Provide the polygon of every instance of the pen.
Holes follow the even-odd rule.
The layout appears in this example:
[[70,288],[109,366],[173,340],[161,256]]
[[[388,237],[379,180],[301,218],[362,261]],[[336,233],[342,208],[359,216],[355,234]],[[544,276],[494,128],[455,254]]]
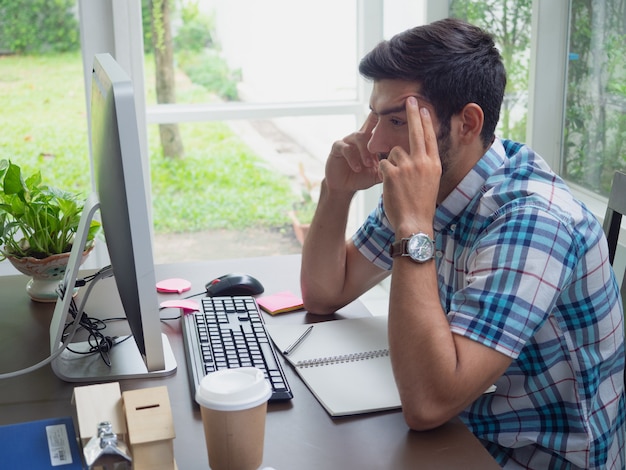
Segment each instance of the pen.
[[302,335],[298,338],[282,352],[284,353],[282,354],[286,355],[290,354],[307,336],[311,331],[313,328],[313,324],[306,329]]

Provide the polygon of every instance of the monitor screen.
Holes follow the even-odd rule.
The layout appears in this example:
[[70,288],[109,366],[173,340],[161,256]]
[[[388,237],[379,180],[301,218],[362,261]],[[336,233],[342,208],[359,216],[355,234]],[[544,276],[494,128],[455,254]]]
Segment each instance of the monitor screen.
[[110,54],[97,54],[94,59],[92,78],[90,120],[90,138],[96,190],[87,200],[63,283],[65,293],[57,301],[51,329],[51,346],[53,353],[61,347],[63,327],[68,322],[71,297],[68,293],[76,283],[80,259],[90,221],[99,210],[115,283],[134,341],[125,341],[114,345],[109,353],[110,365],[103,362],[99,354],[85,355],[72,352],[81,350],[81,344],[73,344],[53,362],[53,368],[59,377],[71,381],[81,381],[140,377],[146,375],[167,375],[175,370],[176,364],[167,339],[161,330],[151,238],[151,230],[132,83],[128,76]]

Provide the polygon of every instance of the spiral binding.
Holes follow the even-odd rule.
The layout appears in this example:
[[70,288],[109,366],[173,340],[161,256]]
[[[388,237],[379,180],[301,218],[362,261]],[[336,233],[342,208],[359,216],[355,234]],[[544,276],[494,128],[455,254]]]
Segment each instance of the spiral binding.
[[381,349],[379,350],[371,351],[326,357],[299,361],[296,363],[296,367],[303,368],[317,367],[322,366],[366,360],[387,356],[389,355],[389,349]]

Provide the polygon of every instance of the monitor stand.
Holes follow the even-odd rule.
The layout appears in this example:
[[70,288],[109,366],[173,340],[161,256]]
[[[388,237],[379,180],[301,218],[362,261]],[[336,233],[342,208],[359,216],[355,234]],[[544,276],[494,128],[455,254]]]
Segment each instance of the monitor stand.
[[[108,353],[111,366],[107,366],[98,353],[85,355],[77,354],[65,349],[53,363],[53,368],[56,375],[63,380],[71,382],[115,381],[125,379],[168,376],[175,372],[177,365],[168,338],[161,332],[165,359],[165,369],[155,371],[148,371],[145,363],[133,338],[131,337],[113,347]],[[86,342],[70,343],[70,348],[75,352],[89,351],[90,345]],[[121,336],[118,340],[128,338],[125,336]]]
[[[67,349],[61,349],[64,327],[71,317],[70,310],[72,295],[67,295],[76,284],[77,277],[91,222],[100,206],[97,195],[92,192],[85,203],[63,281],[66,294],[57,300],[50,328],[50,350],[53,357],[51,364],[56,375],[63,380],[70,382],[103,382],[124,379],[168,376],[174,373],[177,366],[168,338],[161,331],[159,315],[144,316],[144,321],[152,321],[151,328],[144,328],[144,335],[149,331],[154,331],[161,335],[162,352],[163,358],[160,357],[159,341],[155,337],[153,343],[157,345],[157,349],[152,349],[149,363],[162,365],[148,370],[145,359],[140,352],[133,337],[116,345],[109,351],[110,367],[106,365],[98,353],[86,355],[73,353]],[[70,348],[75,351],[85,351],[89,346],[87,342],[69,343]]]

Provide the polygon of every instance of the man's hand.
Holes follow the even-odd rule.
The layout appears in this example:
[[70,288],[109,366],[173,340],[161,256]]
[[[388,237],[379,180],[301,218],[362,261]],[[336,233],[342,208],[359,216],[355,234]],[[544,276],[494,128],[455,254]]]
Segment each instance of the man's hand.
[[327,161],[325,173],[327,186],[333,191],[340,191],[355,192],[362,189],[366,189],[381,182],[378,172],[378,160],[377,156],[369,152],[367,146],[378,118],[371,112],[360,130],[334,143]]
[[439,155],[436,135],[428,108],[419,108],[416,97],[409,97],[406,101],[406,108],[409,139],[409,153],[398,145],[392,149],[387,160],[380,161],[379,171],[383,181],[383,194],[386,214],[397,236],[407,236],[418,230],[431,230],[435,211],[442,169]]

